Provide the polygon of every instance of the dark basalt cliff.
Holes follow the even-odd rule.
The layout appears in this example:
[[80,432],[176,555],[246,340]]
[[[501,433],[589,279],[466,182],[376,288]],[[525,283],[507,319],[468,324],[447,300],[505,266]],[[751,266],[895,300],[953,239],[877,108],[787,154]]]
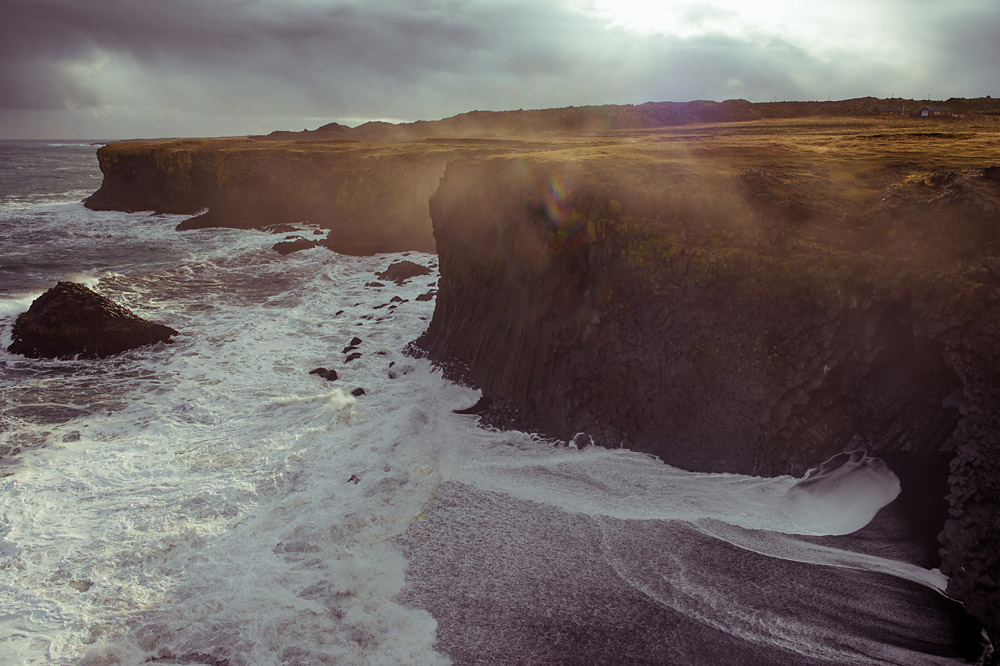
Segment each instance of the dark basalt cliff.
[[1000,624],[1000,229],[1000,186],[996,169],[971,168],[919,175],[893,167],[857,201],[840,200],[829,180],[803,170],[791,175],[781,169],[710,169],[693,176],[686,164],[589,154],[585,159],[550,156],[487,159],[450,165],[430,205],[442,273],[433,321],[417,344],[438,362],[459,362],[493,407],[489,418],[567,439],[582,431],[599,443],[653,452],[668,463],[695,470],[769,474],[798,473],[846,449],[863,449],[895,462],[912,496],[929,498],[918,510],[934,523],[934,479],[947,480],[947,507],[940,505],[941,568],[951,578],[950,591],[996,634]]
[[[85,202],[87,207],[98,210],[152,211],[157,213],[200,214],[178,225],[180,230],[214,227],[260,228],[275,224],[308,222],[331,230],[327,244],[336,251],[353,254],[411,250],[434,251],[434,244],[426,202],[435,189],[448,160],[454,157],[455,147],[446,142],[375,146],[353,142],[258,142],[242,139],[208,139],[164,142],[120,142],[99,148],[98,157],[104,177],[102,187]],[[460,150],[475,152],[477,146],[461,145]]]

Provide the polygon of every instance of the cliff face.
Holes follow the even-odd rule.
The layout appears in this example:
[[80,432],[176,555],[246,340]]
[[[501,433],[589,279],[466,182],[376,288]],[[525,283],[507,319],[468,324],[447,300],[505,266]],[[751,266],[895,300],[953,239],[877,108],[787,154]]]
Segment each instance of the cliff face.
[[[434,360],[464,364],[468,375],[493,402],[490,417],[568,439],[581,431],[607,446],[622,446],[655,453],[668,463],[695,470],[796,474],[845,449],[860,448],[895,461],[905,485],[929,484],[915,495],[933,494],[934,479],[947,480],[947,507],[941,506],[941,567],[951,578],[951,591],[996,633],[1000,623],[1000,264],[995,240],[1000,229],[1000,189],[993,170],[976,168],[919,176],[895,170],[861,202],[836,199],[835,188],[804,178],[780,178],[775,170],[705,170],[694,178],[685,165],[667,161],[624,162],[612,154],[585,159],[497,158],[450,165],[430,205],[442,273],[435,315],[419,344]],[[933,500],[917,511],[937,511]]]
[[131,212],[147,210],[163,213],[192,214],[210,205],[219,188],[215,170],[215,157],[212,152],[195,149],[194,142],[181,142],[177,145],[166,143],[127,143],[104,145],[96,152],[104,178],[101,188],[86,200],[86,206],[94,210],[123,210]]
[[328,242],[333,250],[356,254],[409,250],[434,251],[434,242],[426,203],[454,150],[446,142],[376,146],[350,142],[294,143],[259,142],[233,139],[171,141],[167,142],[123,142],[102,147],[97,153],[104,176],[103,187],[85,202],[88,207],[100,210],[149,210],[162,213],[203,213],[180,224],[180,230],[214,227],[255,228],[274,224],[310,222],[331,230]]

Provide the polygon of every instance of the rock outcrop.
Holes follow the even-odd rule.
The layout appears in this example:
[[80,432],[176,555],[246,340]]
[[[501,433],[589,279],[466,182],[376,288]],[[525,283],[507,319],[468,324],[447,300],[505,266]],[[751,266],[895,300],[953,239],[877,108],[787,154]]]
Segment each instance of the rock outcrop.
[[147,210],[159,213],[199,214],[179,224],[179,231],[211,227],[261,228],[306,222],[331,230],[323,244],[338,252],[359,255],[410,250],[435,251],[426,201],[436,188],[446,164],[459,150],[476,152],[477,145],[452,146],[449,142],[377,145],[348,142],[267,142],[242,139],[209,139],[166,142],[123,142],[106,145],[97,151],[104,178],[101,188],[84,202],[87,207],[98,210]]
[[285,256],[300,251],[317,247],[321,243],[303,238],[295,238],[297,239],[283,241],[275,244],[272,249],[279,254]]
[[317,367],[309,372],[309,374],[316,375],[328,381],[336,381],[339,377],[338,373],[333,369],[328,369],[324,367]]
[[425,266],[407,260],[399,261],[393,263],[383,271],[376,274],[379,279],[394,282],[398,285],[401,285],[411,278],[430,274],[431,270]]
[[160,342],[169,342],[178,332],[170,327],[144,320],[124,307],[78,283],[60,282],[35,300],[26,312],[19,315],[14,324],[12,333],[13,341],[7,351],[35,358],[103,358],[135,348]]
[[861,449],[897,462],[904,486],[947,478],[947,498],[937,497],[921,520],[940,531],[940,565],[951,581],[949,590],[997,635],[1000,624],[1000,258],[1000,191],[988,170],[970,168],[916,177],[899,170],[847,207],[831,187],[773,171],[723,170],[716,164],[697,180],[676,163],[644,160],[641,171],[610,156],[581,160],[498,158],[451,165],[430,204],[442,272],[433,320],[418,344],[434,361],[464,367],[465,377],[482,388],[493,423],[533,428],[566,440],[583,431],[605,446],[622,446],[654,453],[669,463],[694,470],[798,474],[842,450]]

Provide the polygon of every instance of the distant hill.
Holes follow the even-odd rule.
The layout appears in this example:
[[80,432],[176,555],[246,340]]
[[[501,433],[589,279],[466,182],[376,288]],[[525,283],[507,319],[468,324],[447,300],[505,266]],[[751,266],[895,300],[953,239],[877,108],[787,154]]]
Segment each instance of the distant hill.
[[476,110],[440,120],[396,124],[378,121],[368,122],[353,128],[337,123],[329,123],[314,130],[282,131],[250,137],[259,140],[279,140],[320,141],[345,140],[381,142],[418,140],[427,138],[500,137],[511,135],[563,133],[568,134],[590,133],[618,130],[636,130],[701,123],[733,122],[802,117],[864,117],[874,115],[876,106],[890,106],[904,109],[906,116],[916,116],[924,106],[947,106],[960,115],[1000,115],[1000,101],[989,97],[967,99],[953,98],[945,100],[882,99],[863,97],[848,100],[817,102],[750,102],[741,98],[719,102],[702,100],[683,102],[649,102],[638,105],[609,105],[530,110],[492,111]]

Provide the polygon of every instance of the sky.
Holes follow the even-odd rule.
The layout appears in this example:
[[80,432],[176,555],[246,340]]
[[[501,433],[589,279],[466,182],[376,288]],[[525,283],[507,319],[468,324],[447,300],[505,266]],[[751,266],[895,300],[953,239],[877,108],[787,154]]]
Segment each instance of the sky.
[[187,0],[0,0],[0,139],[96,139],[242,135],[312,128],[334,121],[353,126],[369,120],[435,120],[468,111],[741,98],[753,101],[846,99],[866,96],[938,99],[1000,95],[1000,0],[702,0]]

